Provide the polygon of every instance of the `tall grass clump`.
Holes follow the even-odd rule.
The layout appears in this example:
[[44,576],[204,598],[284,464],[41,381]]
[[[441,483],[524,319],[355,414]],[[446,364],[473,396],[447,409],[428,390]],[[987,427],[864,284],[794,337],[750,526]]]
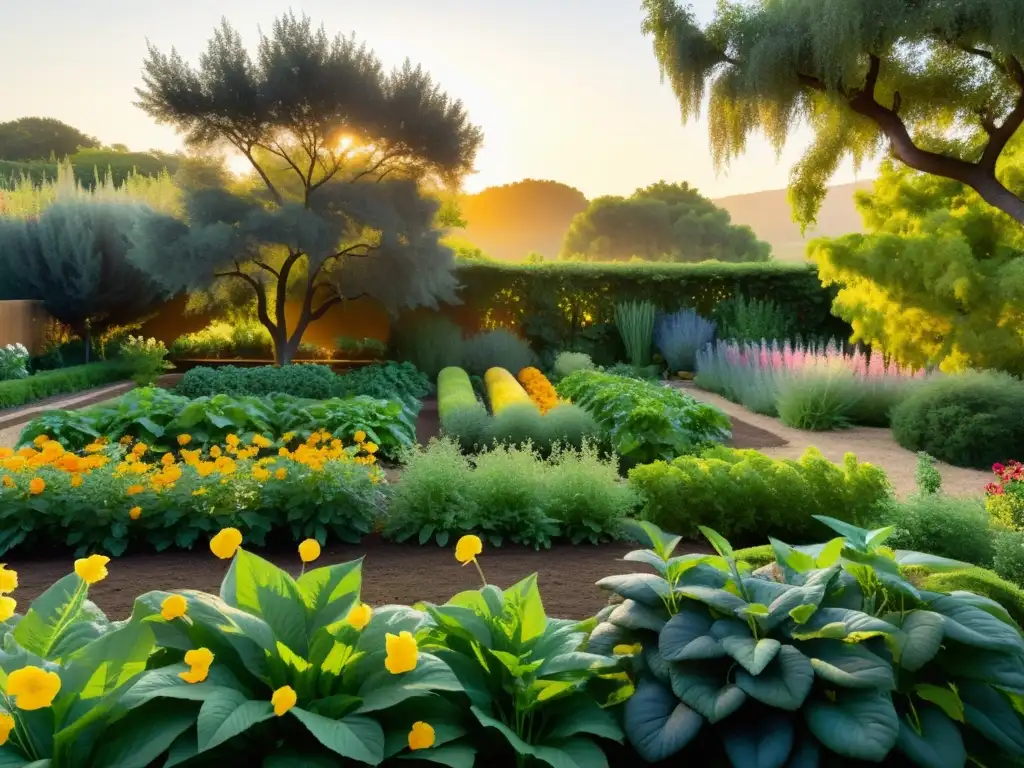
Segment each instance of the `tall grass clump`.
[[463,345],[463,366],[471,375],[482,376],[491,368],[504,368],[514,376],[521,370],[534,364],[535,356],[527,342],[504,327],[478,333],[466,340]]
[[717,325],[719,338],[740,342],[780,341],[791,337],[795,329],[795,320],[791,313],[772,300],[755,299],[738,296],[718,303],[712,313]]
[[393,332],[391,341],[392,353],[397,360],[411,362],[431,379],[435,379],[440,371],[447,367],[461,365],[463,358],[463,342],[461,330],[454,322],[435,313],[413,313],[406,316],[398,323]]
[[664,358],[670,371],[694,371],[697,353],[713,341],[717,324],[702,317],[694,309],[683,309],[675,313],[662,315],[658,320],[654,336],[654,342]]
[[634,366],[647,366],[650,362],[656,315],[656,307],[650,301],[622,303],[617,305],[615,311],[615,321],[625,347],[629,361]]

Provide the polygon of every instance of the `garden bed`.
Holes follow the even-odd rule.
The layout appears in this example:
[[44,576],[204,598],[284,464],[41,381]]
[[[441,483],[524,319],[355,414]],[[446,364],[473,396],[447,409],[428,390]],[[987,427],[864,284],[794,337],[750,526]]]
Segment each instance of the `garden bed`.
[[[635,572],[638,565],[620,559],[635,546],[620,544],[597,546],[565,544],[539,551],[513,546],[486,549],[480,561],[490,582],[507,587],[534,572],[538,573],[547,615],[582,619],[593,615],[607,603],[608,596],[594,584],[607,575]],[[409,604],[422,599],[442,604],[458,591],[479,588],[479,577],[474,568],[459,568],[452,548],[391,544],[374,535],[355,545],[336,544],[325,547],[317,567],[364,557],[362,599],[373,606],[396,603]],[[90,598],[112,618],[127,618],[136,595],[159,589],[195,589],[217,593],[230,562],[214,559],[204,544],[191,551],[174,551],[121,556],[111,561],[108,578],[90,588]],[[26,606],[45,589],[72,570],[71,556],[39,558],[12,557],[6,565],[19,571],[18,601]],[[298,575],[299,559],[292,548],[260,554]],[[707,551],[697,543],[688,549]]]

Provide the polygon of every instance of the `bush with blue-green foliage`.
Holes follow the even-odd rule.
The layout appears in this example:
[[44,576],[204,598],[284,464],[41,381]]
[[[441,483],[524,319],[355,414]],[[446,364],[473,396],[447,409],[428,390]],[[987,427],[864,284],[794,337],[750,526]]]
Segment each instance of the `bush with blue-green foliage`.
[[822,545],[795,548],[772,539],[776,562],[756,571],[737,557],[726,540],[710,529],[703,529],[717,554],[675,554],[681,540],[648,523],[639,524],[636,535],[648,548],[625,556],[655,571],[607,577],[598,583],[622,599],[600,613],[587,650],[597,654],[624,651],[636,691],[624,706],[623,722],[629,744],[648,762],[697,760],[715,766],[724,760],[734,768],[770,766],[833,766],[878,763],[936,768],[967,765],[1006,766],[1024,757],[1024,721],[1015,703],[1024,692],[1024,636],[1005,608],[993,600],[966,592],[940,593],[916,587],[900,569],[917,565],[934,571],[963,569],[964,564],[916,552],[890,550],[884,543],[892,528],[870,531],[821,516],[839,536]]
[[691,372],[696,370],[696,354],[715,339],[716,324],[702,317],[694,309],[683,309],[671,314],[663,314],[658,318],[654,333],[654,343],[664,359],[670,372]]

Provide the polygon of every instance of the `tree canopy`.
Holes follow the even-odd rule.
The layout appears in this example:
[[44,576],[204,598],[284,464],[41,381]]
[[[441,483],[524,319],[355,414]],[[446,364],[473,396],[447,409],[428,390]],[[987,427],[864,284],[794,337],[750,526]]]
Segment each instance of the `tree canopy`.
[[[918,366],[935,365],[950,371],[971,367],[993,367],[1024,374],[1024,229],[1010,216],[985,204],[975,191],[958,182],[910,170],[904,165],[886,162],[872,193],[858,192],[858,205],[870,234],[818,240],[811,244],[810,257],[818,263],[822,282],[840,286],[833,311],[852,324],[855,339],[875,345],[902,362]],[[1024,141],[1017,141],[1006,154],[1010,175],[1024,170]]]
[[563,242],[561,258],[594,261],[620,261],[636,258],[651,261],[695,262],[709,260],[730,261],[763,261],[770,258],[770,245],[758,240],[749,227],[733,225],[728,212],[720,208],[686,183],[674,184],[660,182],[636,191],[631,197],[611,196],[599,197],[592,201],[586,210],[574,217]]
[[765,0],[720,2],[713,21],[701,27],[691,9],[674,0],[644,0],[643,31],[653,37],[655,55],[679,102],[684,121],[700,116],[706,100],[713,159],[722,166],[744,152],[749,135],[761,131],[780,152],[788,135],[801,123],[813,129],[815,139],[793,171],[790,192],[795,215],[802,223],[813,223],[829,180],[845,157],[858,164],[887,146],[894,157],[914,170],[955,180],[975,190],[983,200],[1024,224],[1024,185],[1001,174],[1004,151],[1024,122],[1024,3],[1004,0]]
[[12,161],[45,160],[53,156],[59,159],[74,154],[81,148],[98,148],[100,144],[98,140],[83,133],[74,127],[53,118],[31,117],[25,117],[0,124],[0,159]]
[[[191,289],[213,288],[226,282],[241,288],[255,301],[257,316],[273,337],[278,362],[289,362],[309,324],[343,301],[368,294],[393,310],[455,299],[452,250],[441,243],[441,201],[423,191],[442,183],[454,186],[472,166],[483,135],[469,121],[462,103],[447,96],[423,69],[408,63],[387,72],[373,52],[352,37],[330,37],[307,18],[287,14],[277,19],[268,33],[261,33],[255,58],[244,46],[238,33],[224,20],[194,68],[174,50],[165,55],[151,46],[145,64],[139,106],[156,120],[179,129],[189,147],[203,149],[229,146],[248,160],[254,171],[250,188],[240,192],[206,184],[186,192],[185,222],[168,217],[149,229],[147,250],[153,267],[166,282]],[[285,315],[288,299],[298,301],[298,317]]]

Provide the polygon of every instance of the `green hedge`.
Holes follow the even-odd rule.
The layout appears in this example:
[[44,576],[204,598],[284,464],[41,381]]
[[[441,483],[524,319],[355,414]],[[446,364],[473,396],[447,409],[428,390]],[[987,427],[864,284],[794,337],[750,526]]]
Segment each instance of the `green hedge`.
[[0,409],[16,407],[49,397],[57,395],[74,393],[100,386],[129,379],[133,372],[131,366],[125,363],[114,361],[93,363],[61,369],[41,372],[23,379],[0,382]]
[[547,354],[568,348],[593,354],[598,365],[614,362],[621,343],[614,325],[614,307],[617,302],[648,299],[667,312],[690,306],[707,317],[719,302],[736,296],[774,300],[794,315],[796,332],[804,336],[847,337],[852,333],[848,324],[830,314],[834,291],[821,286],[815,265],[772,263],[731,264],[715,262],[694,264],[563,262],[537,265],[486,263],[462,264],[458,269],[463,303],[498,321],[514,321],[538,353]]

